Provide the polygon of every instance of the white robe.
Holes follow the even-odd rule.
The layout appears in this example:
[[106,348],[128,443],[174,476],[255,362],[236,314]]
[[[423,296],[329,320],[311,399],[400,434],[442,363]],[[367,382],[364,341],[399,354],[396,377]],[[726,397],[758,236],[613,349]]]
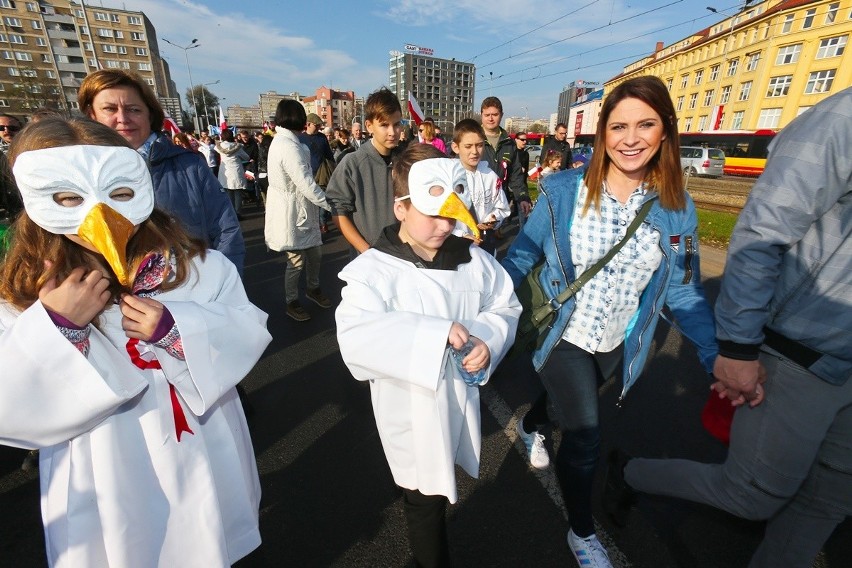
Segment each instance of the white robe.
[[[234,385],[250,371],[271,339],[265,327],[266,315],[249,302],[233,263],[212,249],[203,262],[196,258],[186,285],[155,297],[169,308],[180,331],[186,360],[176,359],[157,346],[152,348],[163,370],[141,370],[129,361],[119,307],[112,304],[101,316],[101,331],[91,328],[89,357],[85,357],[58,330],[39,301],[22,313],[7,304],[0,304],[0,444],[40,450],[41,503],[49,565],[59,568],[102,567],[216,567],[230,565],[259,546],[258,515],[260,488],[250,437]],[[168,384],[173,384],[192,433],[184,432],[178,443]]]
[[406,261],[370,248],[345,267],[339,277],[348,283],[342,290],[342,301],[336,312],[338,339],[343,359],[356,380],[370,381],[373,409],[382,445],[395,481],[399,486],[433,495],[446,495],[453,504],[457,501],[454,463],[458,464],[471,476],[478,477],[481,440],[479,388],[465,384],[449,355],[447,339],[452,322],[457,321],[486,343],[491,353],[489,377],[512,343],[521,310],[509,276],[493,257],[472,245],[472,261],[453,270],[421,269]]

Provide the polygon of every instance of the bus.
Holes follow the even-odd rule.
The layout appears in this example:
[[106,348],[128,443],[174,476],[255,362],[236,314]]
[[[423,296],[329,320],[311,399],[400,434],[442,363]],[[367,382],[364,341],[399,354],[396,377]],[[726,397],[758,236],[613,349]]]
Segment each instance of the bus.
[[718,148],[724,152],[725,158],[724,173],[728,175],[749,176],[758,177],[764,170],[769,145],[777,131],[765,129],[754,131],[738,130],[679,133],[681,146],[698,146]]

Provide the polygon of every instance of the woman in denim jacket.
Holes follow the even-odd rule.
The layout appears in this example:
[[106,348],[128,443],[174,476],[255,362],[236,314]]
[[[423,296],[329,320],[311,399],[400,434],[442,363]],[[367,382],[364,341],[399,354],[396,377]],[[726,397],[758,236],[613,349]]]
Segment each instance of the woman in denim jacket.
[[[622,360],[623,397],[635,382],[644,366],[663,305],[668,306],[686,335],[696,344],[702,365],[710,372],[717,353],[713,317],[700,282],[696,214],[693,202],[684,190],[679,164],[679,144],[675,112],[664,84],[657,77],[639,77],[620,84],[605,99],[597,129],[594,153],[587,169],[565,170],[544,179],[537,205],[502,263],[517,286],[541,259],[546,262],[540,282],[549,297],[555,297],[620,241],[644,201],[654,200],[650,213],[621,251],[558,311],[556,322],[532,357],[556,414],[563,438],[556,454],[556,468],[570,520],[568,543],[580,566],[611,567],[605,549],[595,535],[591,509],[591,492],[600,446],[597,395],[598,381],[610,377]],[[542,396],[517,426],[534,466],[545,467],[550,463],[537,429],[548,422],[546,398]]]

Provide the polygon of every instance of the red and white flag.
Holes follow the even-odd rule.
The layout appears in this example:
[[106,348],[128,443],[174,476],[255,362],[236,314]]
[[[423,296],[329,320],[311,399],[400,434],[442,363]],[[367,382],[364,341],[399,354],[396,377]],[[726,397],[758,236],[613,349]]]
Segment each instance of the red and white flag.
[[416,100],[410,91],[408,93],[408,109],[412,120],[414,120],[415,124],[419,126],[423,121],[424,116],[422,111],[419,106]]
[[180,133],[181,131],[179,127],[172,117],[166,112],[164,117],[162,130],[168,132],[172,137],[175,135]]
[[224,130],[228,128],[227,122],[224,115],[222,107],[220,105],[219,110],[219,124],[220,130]]
[[530,169],[528,175],[528,179],[532,180],[536,180],[539,176],[542,170],[542,168],[540,165],[536,165],[534,168]]

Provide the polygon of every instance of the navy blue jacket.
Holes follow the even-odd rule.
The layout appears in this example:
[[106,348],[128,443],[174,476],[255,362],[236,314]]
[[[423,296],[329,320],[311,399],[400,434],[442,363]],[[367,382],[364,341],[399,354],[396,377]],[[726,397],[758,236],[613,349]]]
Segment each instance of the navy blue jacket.
[[245,253],[245,246],[238,219],[231,203],[218,181],[212,174],[202,155],[174,145],[165,135],[153,142],[149,153],[148,164],[152,179],[156,206],[178,219],[190,234],[207,242],[208,246],[221,252],[234,263],[242,276]]

